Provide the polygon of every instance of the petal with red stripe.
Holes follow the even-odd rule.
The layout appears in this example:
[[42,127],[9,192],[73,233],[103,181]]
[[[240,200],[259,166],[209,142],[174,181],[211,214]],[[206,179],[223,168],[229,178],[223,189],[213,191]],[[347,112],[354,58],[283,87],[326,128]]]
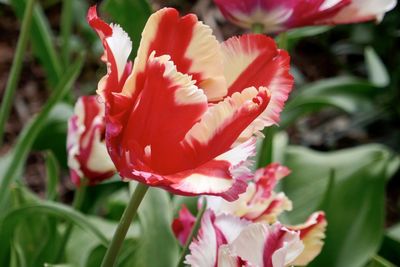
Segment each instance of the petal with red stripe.
[[255,130],[278,123],[281,111],[292,89],[293,83],[293,77],[289,74],[290,64],[290,58],[286,51],[278,49],[273,39],[262,35],[249,34],[238,37],[234,37],[229,39],[222,44],[222,48],[224,59],[224,65],[225,75],[228,85],[228,95],[232,95],[236,92],[240,92],[245,88],[251,86],[258,87],[262,86],[268,88],[271,94],[270,104],[260,118],[262,123],[256,129],[252,129],[247,135],[252,134]]
[[209,100],[219,100],[226,95],[226,83],[223,74],[222,56],[218,42],[212,34],[211,28],[199,21],[193,13],[180,18],[178,11],[172,8],[164,8],[151,15],[143,31],[140,45],[134,67],[135,72],[128,80],[123,90],[127,94],[131,93],[135,87],[140,87],[143,81],[140,77],[145,68],[147,59],[154,50],[157,56],[169,55],[177,67],[178,71],[192,76],[198,87],[203,89]]
[[324,212],[316,212],[311,215],[304,224],[293,226],[286,226],[292,230],[300,231],[300,237],[303,242],[304,246],[304,250],[301,255],[296,258],[291,264],[297,266],[305,266],[309,264],[315,257],[319,255],[321,251],[324,244],[323,239],[325,238],[325,234],[327,223]]

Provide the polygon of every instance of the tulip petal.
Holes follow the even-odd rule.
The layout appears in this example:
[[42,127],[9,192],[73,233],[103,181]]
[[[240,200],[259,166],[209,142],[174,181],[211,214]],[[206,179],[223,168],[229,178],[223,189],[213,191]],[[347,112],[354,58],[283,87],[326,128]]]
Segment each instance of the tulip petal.
[[183,142],[184,148],[189,151],[193,151],[197,158],[205,162],[229,150],[232,145],[239,136],[267,107],[270,97],[268,89],[262,87],[258,90],[254,87],[250,87],[241,92],[237,92],[226,98],[222,101],[208,109],[201,119],[201,121],[194,125],[192,129],[187,133]]
[[195,223],[196,219],[187,208],[183,203],[181,210],[179,212],[179,217],[175,219],[174,220],[172,224],[172,229],[174,234],[182,246],[185,245],[186,241],[190,234]]
[[297,266],[305,266],[309,264],[315,257],[319,255],[321,251],[324,244],[323,239],[325,238],[325,234],[327,223],[324,212],[314,212],[308,219],[305,223],[301,225],[291,226],[286,226],[292,230],[300,231],[300,237],[303,242],[304,246],[304,251],[290,264]]
[[170,186],[178,193],[186,195],[194,195],[198,194],[215,195],[220,196],[228,201],[232,201],[238,198],[241,193],[245,192],[247,185],[246,180],[250,177],[251,173],[247,166],[249,163],[248,158],[255,154],[255,139],[251,139],[246,142],[236,147],[201,166],[192,170],[165,177],[166,179],[170,180],[172,184]]
[[87,16],[87,20],[89,24],[97,33],[103,44],[105,52],[102,58],[107,64],[108,74],[99,82],[98,93],[107,99],[110,93],[115,92],[119,93],[121,90],[127,76],[131,71],[131,65],[127,62],[132,49],[132,43],[126,32],[117,24],[108,24],[99,18],[97,14],[96,6],[92,6],[89,10]]
[[[200,118],[207,109],[207,99],[203,92],[195,86],[190,76],[179,73],[173,63],[168,56],[154,57],[154,53],[150,56],[144,75],[144,87],[137,90],[137,99],[130,99],[129,117],[123,117],[119,123],[123,131],[117,134],[116,138],[113,142],[113,146],[123,148],[115,158],[119,160],[122,156],[121,168],[125,168],[121,175],[128,178],[132,176],[132,168],[126,167],[132,165],[140,167],[147,166],[149,170],[159,174],[168,174],[190,168],[187,161],[182,153],[178,153],[179,143],[185,135]],[[130,155],[125,155],[128,150]],[[121,112],[125,110],[123,106]],[[143,170],[139,167],[138,171]]]
[[80,178],[86,177],[91,184],[101,181],[113,175],[115,168],[108,154],[103,136],[105,131],[104,114],[104,105],[98,102],[97,96],[84,96],[79,98],[75,106],[74,115],[70,118],[68,126],[67,148],[68,152],[68,164],[71,170],[71,178],[76,185],[79,185]]
[[[271,94],[271,99],[267,108],[260,117],[261,121],[261,125],[250,131],[250,135],[256,130],[260,130],[264,127],[278,123],[281,112],[291,90],[293,85],[293,77],[289,74],[290,64],[290,58],[286,51],[278,49],[273,39],[262,35],[249,34],[238,37],[234,37],[229,39],[222,44],[222,48],[224,59],[225,76],[228,84],[228,96],[236,92],[240,92],[245,88],[252,86],[258,87],[262,86],[268,88]],[[254,123],[260,124],[260,120]]]
[[226,215],[216,216],[211,210],[207,210],[202,217],[201,224],[197,238],[190,244],[189,248],[191,253],[186,257],[185,263],[191,266],[202,267],[215,267],[218,261],[219,248],[224,245],[236,239],[239,234],[249,225],[249,222],[242,220],[233,216]]
[[169,55],[177,67],[178,71],[192,76],[198,87],[203,89],[209,100],[219,100],[226,95],[226,86],[225,79],[223,75],[222,56],[218,42],[212,34],[211,28],[199,21],[194,14],[190,14],[183,17],[179,17],[179,13],[174,9],[170,8],[164,8],[153,14],[149,19],[143,31],[140,45],[134,67],[135,72],[128,80],[123,90],[125,94],[131,94],[135,87],[139,87],[142,82],[140,75],[145,69],[147,59],[154,50],[157,56]]
[[259,223],[255,223],[245,228],[230,246],[230,250],[241,258],[250,263],[250,266],[271,267],[283,267],[292,262],[303,251],[303,245],[297,232],[291,231],[283,227],[279,224],[270,225]]
[[338,12],[333,18],[325,20],[320,21],[319,24],[329,23],[336,24],[354,23],[367,21],[372,20],[381,21],[385,13],[391,10],[396,6],[397,2],[396,0],[367,0],[369,1],[361,0],[352,0],[350,5],[347,6]]

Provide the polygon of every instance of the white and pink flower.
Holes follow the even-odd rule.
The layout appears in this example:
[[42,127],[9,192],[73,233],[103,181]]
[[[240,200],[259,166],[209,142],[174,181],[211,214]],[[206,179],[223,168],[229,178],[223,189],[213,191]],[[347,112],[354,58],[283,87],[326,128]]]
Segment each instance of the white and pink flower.
[[84,96],[79,98],[75,106],[74,114],[69,120],[67,141],[68,163],[71,178],[74,183],[79,186],[82,178],[86,178],[91,185],[111,177],[115,172],[115,168],[106,148],[104,136],[105,132],[104,109],[104,105],[99,102],[96,96]]
[[224,16],[232,22],[242,27],[249,28],[255,25],[261,25],[265,32],[281,32],[293,28],[316,25],[330,25],[356,23],[374,20],[379,21],[383,18],[384,14],[394,8],[397,4],[397,0],[310,0],[304,1],[292,0],[288,1],[270,0],[249,0],[245,1],[239,0],[214,0]]
[[118,25],[104,23],[97,15],[95,6],[88,11],[88,22],[98,34],[104,46],[105,52],[102,58],[107,64],[108,72],[99,83],[98,92],[104,99],[106,108],[106,142],[109,153],[120,175],[126,179],[133,179],[151,186],[158,186],[177,194],[188,195],[208,194],[221,196],[227,200],[234,200],[246,190],[246,180],[250,175],[248,159],[255,154],[255,135],[264,128],[278,122],[280,113],[293,85],[293,80],[289,72],[289,58],[288,53],[277,48],[273,40],[263,35],[248,35],[232,38],[222,44],[218,43],[210,28],[201,22],[192,13],[181,18],[175,9],[167,8],[158,11],[150,17],[142,34],[142,39],[134,64],[128,61],[132,46],[130,39]]
[[290,230],[278,223],[271,225],[264,223],[251,223],[243,219],[238,218],[231,215],[216,215],[209,209],[203,216],[198,236],[190,245],[190,253],[186,258],[186,263],[191,266],[198,267],[230,266],[235,267],[247,266],[270,267],[282,267],[286,266],[295,260],[303,252],[303,246],[299,232]]

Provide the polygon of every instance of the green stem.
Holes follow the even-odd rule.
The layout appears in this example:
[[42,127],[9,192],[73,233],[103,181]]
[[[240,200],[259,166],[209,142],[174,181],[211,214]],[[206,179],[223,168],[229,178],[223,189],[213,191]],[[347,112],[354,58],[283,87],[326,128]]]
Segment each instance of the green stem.
[[76,61],[76,62],[68,68],[65,74],[60,80],[52,95],[46,103],[40,113],[27,125],[19,136],[13,151],[11,153],[10,163],[6,168],[4,175],[1,180],[0,191],[0,210],[4,207],[6,196],[8,195],[10,183],[16,178],[22,167],[32,146],[34,141],[44,126],[50,112],[53,108],[68,92],[80,72],[83,61],[83,54]]
[[61,25],[62,47],[62,58],[64,66],[64,67],[68,65],[69,64],[70,46],[69,48],[72,25],[72,8],[73,0],[64,0],[63,3],[61,19]]
[[109,247],[108,248],[104,258],[102,262],[101,267],[110,267],[115,266],[118,254],[126,236],[128,230],[140,204],[144,197],[149,187],[146,185],[139,182],[122,216],[118,226],[114,234],[113,238]]
[[286,32],[281,32],[283,33],[279,34],[278,39],[278,46],[279,48],[284,50],[288,50],[288,37]]
[[262,142],[262,148],[261,146],[260,156],[257,165],[258,169],[259,168],[263,167],[273,162],[273,140],[276,130],[276,126],[271,126],[267,128],[265,128],[264,133],[265,137]]
[[207,204],[205,199],[204,199],[202,207],[198,212],[195,223],[186,241],[184,246],[180,257],[177,266],[179,267],[183,266],[185,257],[188,252],[189,248],[190,243],[191,245],[192,240],[197,233],[200,226],[201,220],[204,213],[206,209]]
[[259,23],[256,23],[252,25],[251,29],[253,33],[258,34],[263,34],[264,32],[264,25]]
[[[61,260],[64,253],[65,249],[66,246],[70,236],[73,229],[74,224],[71,222],[69,222],[66,227],[66,229],[63,236],[61,240],[61,243],[57,254],[56,261],[57,263]],[[72,205],[74,209],[78,211],[81,209],[85,196],[87,185],[86,187],[86,182],[82,182],[82,183],[77,189],[75,193],[73,203]]]
[[16,88],[19,81],[23,60],[27,45],[30,32],[32,17],[34,5],[35,0],[29,0],[24,13],[21,30],[18,41],[16,50],[5,90],[2,103],[0,109],[0,146],[2,145],[4,132],[5,124],[9,115],[13,100]]

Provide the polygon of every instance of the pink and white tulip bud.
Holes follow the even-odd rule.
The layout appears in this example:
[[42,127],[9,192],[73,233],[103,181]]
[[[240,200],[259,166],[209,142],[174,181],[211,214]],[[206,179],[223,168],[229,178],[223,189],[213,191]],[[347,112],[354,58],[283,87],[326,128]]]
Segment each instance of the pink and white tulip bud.
[[94,184],[111,177],[115,172],[115,168],[106,148],[104,135],[105,133],[104,108],[104,104],[99,103],[97,96],[84,96],[79,98],[75,106],[74,114],[69,120],[67,141],[68,163],[70,169],[71,179],[79,187],[82,178],[86,178],[89,184]]
[[297,0],[283,1],[275,0],[213,0],[227,19],[241,27],[250,28],[256,25],[261,26],[265,32],[269,33],[285,31],[289,29],[300,27],[318,25],[330,25],[356,23],[374,20],[379,21],[383,18],[384,14],[394,8],[397,4],[397,0]]

